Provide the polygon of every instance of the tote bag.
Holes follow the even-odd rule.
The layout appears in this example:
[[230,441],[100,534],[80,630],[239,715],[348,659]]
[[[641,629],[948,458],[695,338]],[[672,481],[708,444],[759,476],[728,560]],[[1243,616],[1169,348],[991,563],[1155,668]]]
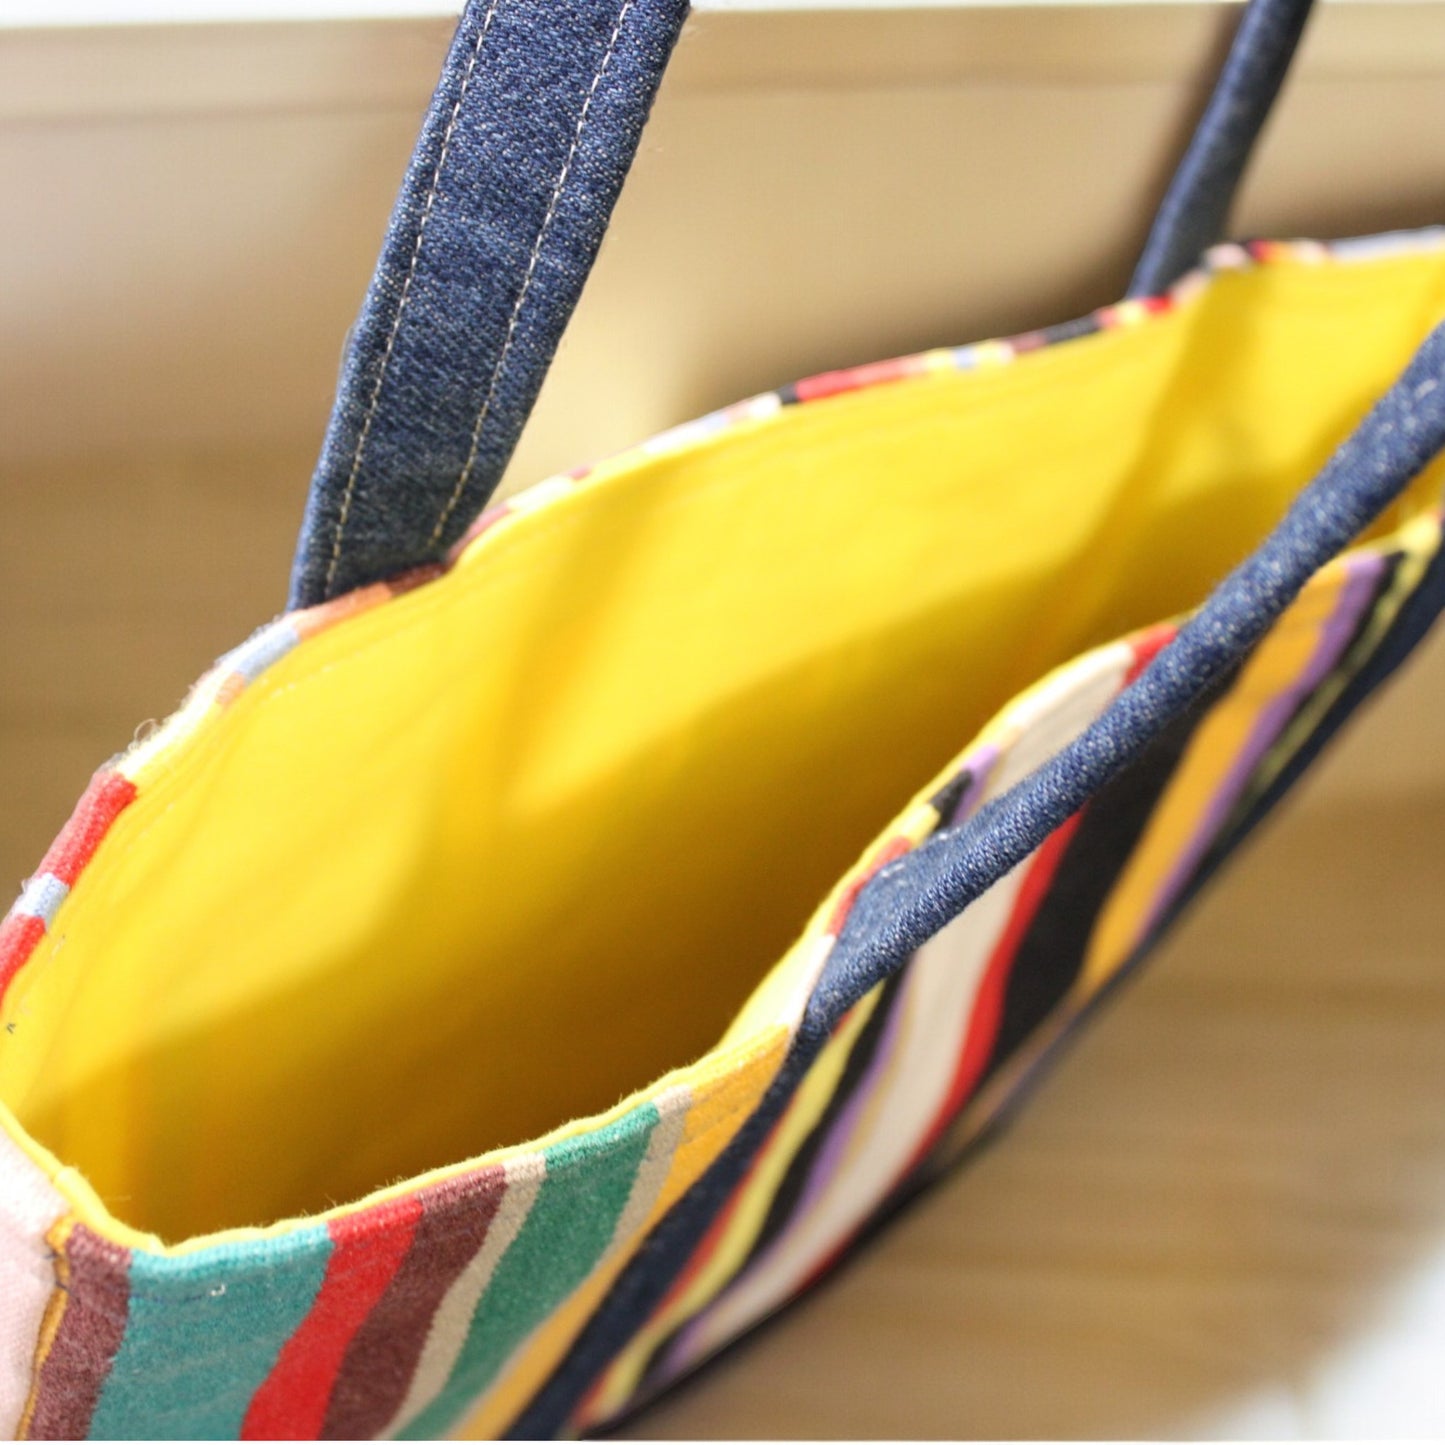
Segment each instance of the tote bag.
[[1220,862],[1422,636],[1445,602],[1438,464],[1445,412],[1445,236],[1436,231],[1340,243],[1218,244],[1232,191],[1305,21],[1302,0],[1253,0],[1123,303],[1054,330],[827,375],[757,398],[486,509],[599,243],[685,7],[680,0],[475,0],[466,7],[358,324],[306,515],[289,611],[221,659],[164,727],[101,769],[0,931],[0,1431],[28,1438],[571,1435],[615,1422],[809,1287],[885,1216],[984,1137],[1074,1027],[1136,964]]

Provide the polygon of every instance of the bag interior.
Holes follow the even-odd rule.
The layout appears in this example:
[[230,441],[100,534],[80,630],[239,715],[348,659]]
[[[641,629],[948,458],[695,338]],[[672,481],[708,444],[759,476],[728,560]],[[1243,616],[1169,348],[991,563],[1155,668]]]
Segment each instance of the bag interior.
[[[669,453],[640,457],[488,532],[446,576],[315,636],[287,655],[183,745],[113,828],[8,997],[0,1033],[0,1098],[33,1137],[83,1174],[119,1219],[171,1241],[316,1211],[600,1111],[712,1048],[841,873],[1010,696],[1079,651],[1190,608],[1255,545],[1445,312],[1445,256],[1427,250],[1345,264],[1288,258],[1225,275],[1171,311],[998,365],[931,373],[794,407]],[[1419,509],[1436,495],[1427,477],[1404,506]]]

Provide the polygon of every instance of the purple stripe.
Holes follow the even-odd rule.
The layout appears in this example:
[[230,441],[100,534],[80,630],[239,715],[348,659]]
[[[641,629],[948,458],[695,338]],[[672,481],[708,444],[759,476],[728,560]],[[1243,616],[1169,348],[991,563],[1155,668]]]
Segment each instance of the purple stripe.
[[[805,1217],[836,1175],[849,1142],[865,1109],[873,1097],[877,1083],[892,1064],[906,1001],[918,974],[913,971],[897,994],[872,1058],[864,1074],[854,1087],[852,1096],[837,1118],[827,1138],[816,1154],[808,1179],[795,1208],[794,1219]],[[791,1231],[791,1225],[778,1235],[779,1241]]]
[[952,817],[941,820],[944,826],[956,825],[972,813],[980,804],[991,774],[1000,756],[1000,747],[995,744],[985,744],[963,761],[960,770],[970,773],[970,782],[957,804]]
[[789,1238],[800,1220],[806,1220],[818,1198],[836,1174],[849,1141],[882,1073],[891,1063],[901,1026],[901,1017],[914,975],[910,975],[908,981],[898,990],[871,1061],[853,1088],[852,1096],[834,1122],[809,1171],[807,1181],[795,1203],[791,1217],[762,1254],[747,1260],[741,1270],[682,1328],[667,1349],[664,1364],[667,1369],[692,1356],[692,1341],[712,1309],[726,1297],[735,1284],[768,1259]]
[[1361,616],[1373,599],[1384,564],[1384,558],[1367,554],[1345,558],[1348,575],[1333,612],[1323,628],[1315,650],[1300,676],[1261,710],[1245,745],[1220,784],[1191,841],[1172,868],[1149,910],[1140,936],[1148,935],[1170,902],[1184,886],[1260,764],[1302,702],[1325,679],[1354,635]]

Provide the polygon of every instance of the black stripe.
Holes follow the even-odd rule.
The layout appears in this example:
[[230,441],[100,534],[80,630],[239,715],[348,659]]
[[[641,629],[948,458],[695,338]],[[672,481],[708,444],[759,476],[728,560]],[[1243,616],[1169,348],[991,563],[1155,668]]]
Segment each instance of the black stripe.
[[1103,788],[1086,809],[1011,966],[999,1029],[982,1081],[992,1076],[1064,999],[1081,969],[1095,923],[1155,811],[1160,798],[1205,714],[1235,682],[1237,668],[1196,705],[1168,726],[1140,760]]
[[744,1273],[757,1257],[766,1251],[791,1220],[818,1156],[839,1118],[848,1107],[874,1059],[906,977],[905,969],[889,978],[883,986],[878,1002],[851,1049],[837,1087],[819,1120],[798,1151],[770,1205],[767,1217],[739,1274]]
[[930,799],[930,804],[939,815],[942,826],[950,826],[957,821],[955,815],[966,794],[974,781],[974,775],[971,769],[965,768]]
[[[818,1121],[799,1148],[771,1202],[759,1234],[728,1282],[715,1293],[707,1308],[719,1301],[738,1279],[742,1278],[787,1226],[806,1187],[813,1164],[842,1112],[846,1109],[873,1060],[906,976],[900,971],[882,985],[881,996],[849,1052],[839,1083]],[[646,1392],[679,1335],[691,1325],[696,1316],[690,1316],[678,1329],[669,1333],[652,1352],[638,1386],[640,1391]]]

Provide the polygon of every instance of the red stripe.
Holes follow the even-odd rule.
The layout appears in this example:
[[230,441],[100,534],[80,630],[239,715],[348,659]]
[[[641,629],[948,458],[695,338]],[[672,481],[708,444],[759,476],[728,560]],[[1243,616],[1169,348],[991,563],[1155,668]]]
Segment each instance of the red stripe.
[[1053,343],[1048,331],[1036,330],[1010,338],[1006,343],[1009,349],[1015,356],[1024,355],[1034,351],[1045,349]]
[[801,402],[811,401],[879,384],[901,380],[921,372],[923,368],[920,358],[910,357],[883,361],[848,369],[833,371],[798,381],[793,389]]
[[314,1439],[319,1437],[335,1382],[350,1342],[381,1297],[406,1256],[423,1209],[420,1198],[411,1196],[382,1211],[368,1210],[329,1222],[333,1248],[322,1285],[307,1317],[282,1350],[270,1374],[251,1401],[242,1428],[242,1439]]
[[[36,875],[51,874],[69,887],[73,885],[116,818],[136,798],[136,787],[130,780],[115,772],[96,773],[57,839],[44,857]],[[47,929],[43,919],[13,913],[0,923],[0,1001],[19,970],[27,963]]]
[[1135,681],[1159,652],[1177,636],[1177,627],[1171,623],[1162,623],[1143,631],[1131,639],[1129,644],[1133,655],[1133,661],[1125,677],[1123,686],[1127,686]]
[[[1034,855],[1005,929],[989,959],[965,1037],[964,1046],[947,1097],[901,1177],[906,1177],[922,1162],[967,1101],[989,1059],[997,1036],[1008,979],[1018,950],[1031,925],[1083,816],[1083,809],[1055,830]],[[1129,641],[1133,657],[1122,686],[1133,683],[1177,633],[1174,623],[1163,623],[1143,631]]]
[[50,873],[68,886],[73,885],[117,817],[134,800],[137,791],[134,783],[117,772],[102,772],[95,775],[67,823],[43,860],[37,873]]
[[44,919],[24,914],[13,914],[0,921],[0,1001],[3,997],[15,976],[28,960],[46,931]]
[[887,842],[872,861],[865,875],[849,886],[840,900],[827,926],[827,933],[836,938],[863,887],[887,864],[910,851],[914,844],[906,837],[897,837]]
[[450,562],[422,564],[388,578],[385,584],[392,596],[396,597],[432,582],[446,574],[450,567]]
[[900,1177],[906,1177],[925,1158],[971,1095],[991,1055],[1001,1019],[1006,987],[1016,954],[1034,919],[1083,816],[1082,810],[1058,827],[1038,849],[1021,884],[1009,921],[988,960],[950,1089],[942,1106]]
[[447,1292],[482,1246],[506,1189],[504,1167],[493,1165],[425,1188],[416,1195],[422,1208],[406,1256],[377,1303],[349,1343],[333,1387],[320,1434],[326,1440],[373,1440],[388,1425],[405,1399],[433,1321]]

